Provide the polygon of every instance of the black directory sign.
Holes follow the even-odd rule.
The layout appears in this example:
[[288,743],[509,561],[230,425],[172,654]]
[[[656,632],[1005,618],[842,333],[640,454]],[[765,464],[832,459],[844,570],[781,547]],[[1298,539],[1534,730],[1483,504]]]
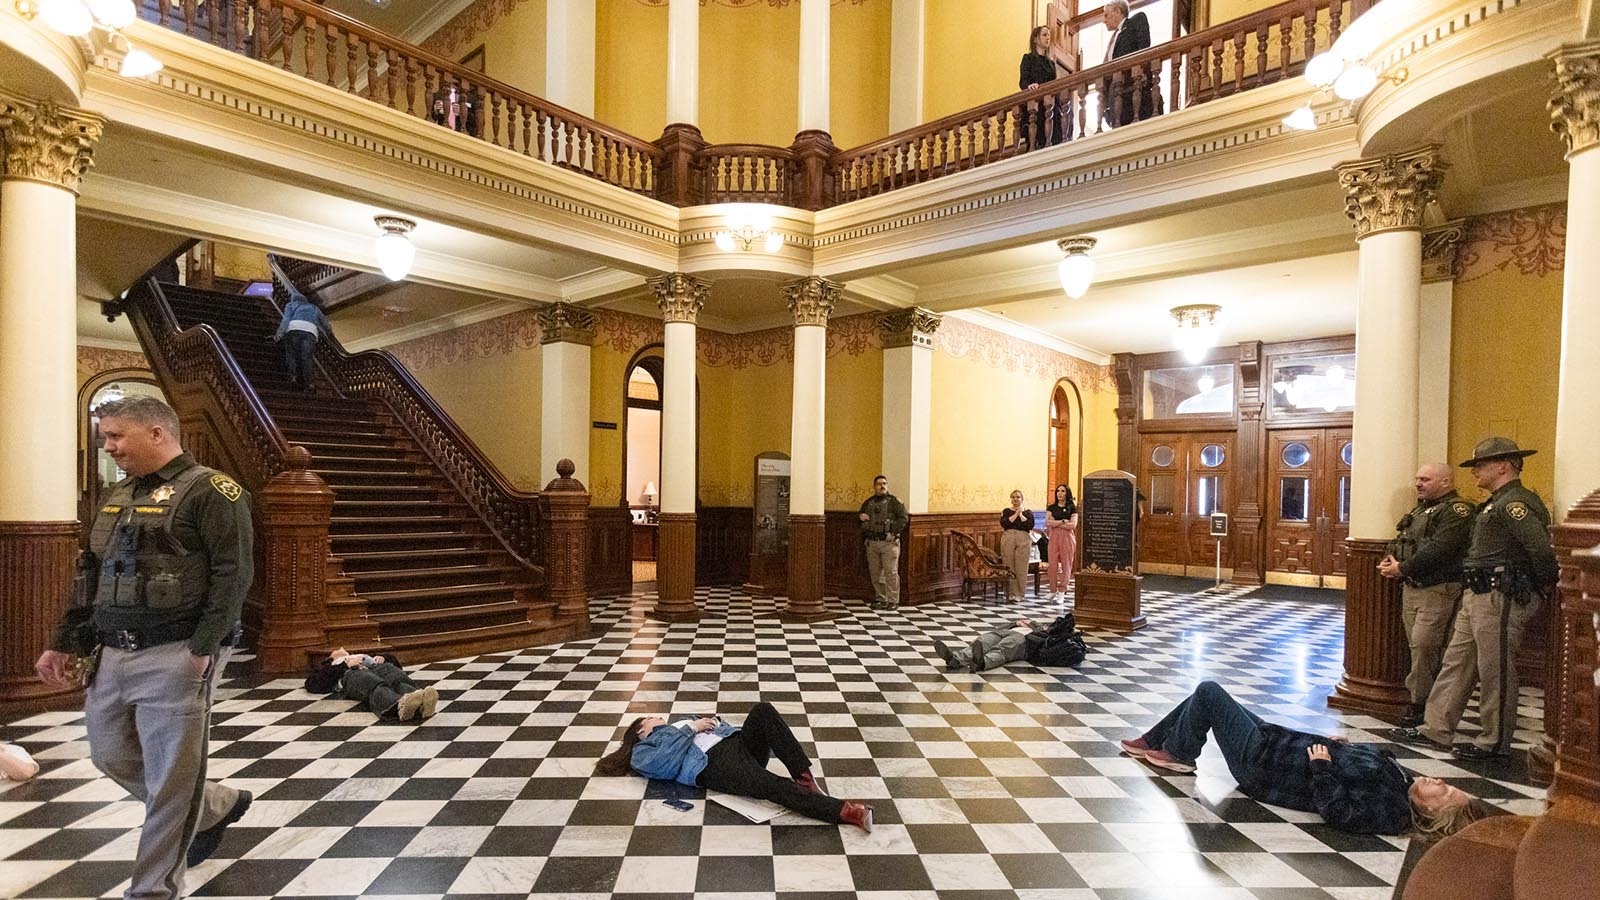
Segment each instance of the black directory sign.
[[1136,511],[1134,475],[1116,470],[1102,470],[1084,477],[1083,494],[1079,505],[1084,539],[1082,554],[1084,571],[1133,574],[1135,517]]
[[1213,512],[1210,516],[1210,536],[1219,538],[1228,536],[1228,514],[1220,512]]

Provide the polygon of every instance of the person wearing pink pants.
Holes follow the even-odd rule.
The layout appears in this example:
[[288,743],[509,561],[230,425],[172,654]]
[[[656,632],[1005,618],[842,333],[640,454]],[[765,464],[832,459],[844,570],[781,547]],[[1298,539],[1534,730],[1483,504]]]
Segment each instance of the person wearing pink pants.
[[1052,503],[1047,507],[1046,526],[1046,536],[1048,540],[1048,557],[1046,572],[1052,599],[1064,599],[1071,587],[1071,580],[1075,559],[1078,513],[1073,493],[1066,484],[1058,484],[1055,489]]

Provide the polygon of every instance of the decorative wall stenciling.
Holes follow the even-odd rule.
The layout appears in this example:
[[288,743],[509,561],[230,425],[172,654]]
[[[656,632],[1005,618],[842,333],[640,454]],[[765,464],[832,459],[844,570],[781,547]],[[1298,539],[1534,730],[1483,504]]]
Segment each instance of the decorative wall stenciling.
[[1110,366],[1098,366],[1073,356],[978,326],[947,315],[934,337],[934,350],[956,358],[973,357],[987,365],[1036,376],[1055,378],[1070,378],[1083,390],[1115,392]]
[[115,369],[132,368],[150,369],[150,363],[143,353],[135,351],[79,345],[76,349],[76,367],[80,383],[97,374]]
[[1566,204],[1558,203],[1490,214],[1469,219],[1457,257],[1455,277],[1456,282],[1470,281],[1493,272],[1513,268],[1522,275],[1542,278],[1563,273],[1566,232]]

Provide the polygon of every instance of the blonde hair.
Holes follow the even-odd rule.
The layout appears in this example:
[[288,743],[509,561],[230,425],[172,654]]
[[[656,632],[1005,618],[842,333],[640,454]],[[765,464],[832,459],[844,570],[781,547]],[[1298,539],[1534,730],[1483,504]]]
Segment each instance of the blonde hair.
[[1411,805],[1413,831],[1418,835],[1427,837],[1440,838],[1454,834],[1483,817],[1468,798],[1460,803],[1451,805],[1441,809],[1427,810],[1412,800]]

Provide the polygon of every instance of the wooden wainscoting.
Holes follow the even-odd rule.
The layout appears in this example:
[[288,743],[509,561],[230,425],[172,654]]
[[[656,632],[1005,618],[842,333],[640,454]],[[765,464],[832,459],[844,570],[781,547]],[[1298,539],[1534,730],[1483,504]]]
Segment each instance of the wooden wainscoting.
[[701,506],[697,512],[696,585],[744,584],[749,577],[753,511],[751,507],[715,507]]
[[586,582],[589,596],[616,596],[630,592],[632,588],[632,524],[630,510],[621,506],[592,506],[588,509],[589,553]]
[[[909,605],[959,599],[962,585],[961,557],[949,532],[958,529],[973,535],[983,544],[997,550],[999,541],[999,511],[997,507],[994,512],[926,513],[911,516],[909,525],[901,540],[901,603]],[[852,511],[831,511],[826,514],[825,556],[825,595],[851,599],[870,599],[872,591],[868,580],[857,512]]]
[[[865,555],[857,510],[835,510],[826,512],[823,556],[825,596],[853,599],[871,600],[872,590],[868,579]],[[901,555],[902,600],[905,601],[905,574],[906,559]]]

